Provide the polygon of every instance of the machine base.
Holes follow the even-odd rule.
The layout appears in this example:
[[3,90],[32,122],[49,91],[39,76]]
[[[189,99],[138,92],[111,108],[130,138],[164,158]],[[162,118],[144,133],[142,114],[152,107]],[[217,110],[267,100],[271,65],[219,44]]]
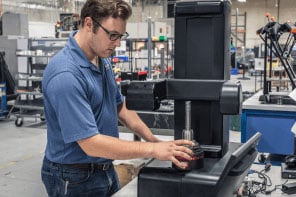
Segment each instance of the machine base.
[[180,197],[187,197],[199,195],[204,197],[225,196],[233,196],[233,195],[241,185],[244,178],[247,174],[250,167],[257,156],[257,152],[255,148],[251,148],[238,157],[237,156],[233,157],[233,152],[239,148],[242,144],[234,143],[230,143],[229,150],[223,158],[204,158],[204,168],[187,172],[178,171],[168,165],[168,163],[157,161],[151,163],[140,171],[138,179],[138,197],[169,197],[173,196]]

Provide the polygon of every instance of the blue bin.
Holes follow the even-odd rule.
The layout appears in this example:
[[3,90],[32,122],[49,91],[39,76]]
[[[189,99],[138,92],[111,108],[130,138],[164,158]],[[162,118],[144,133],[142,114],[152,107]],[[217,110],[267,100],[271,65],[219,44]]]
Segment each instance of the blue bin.
[[231,75],[237,75],[238,73],[238,69],[236,68],[232,68],[231,71]]

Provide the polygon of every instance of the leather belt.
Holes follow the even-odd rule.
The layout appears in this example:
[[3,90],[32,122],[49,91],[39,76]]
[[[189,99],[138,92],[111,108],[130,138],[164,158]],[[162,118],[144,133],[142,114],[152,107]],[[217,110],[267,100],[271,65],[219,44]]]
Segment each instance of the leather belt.
[[62,166],[74,168],[88,170],[102,170],[104,171],[109,169],[114,165],[111,163],[107,163],[103,164],[97,163],[83,163],[81,164],[62,164]]
[[109,169],[113,167],[113,163],[112,162],[106,163],[92,163],[70,164],[63,164],[55,163],[50,161],[45,157],[44,156],[44,160],[54,166],[56,166],[74,168],[86,170],[102,170],[104,171]]

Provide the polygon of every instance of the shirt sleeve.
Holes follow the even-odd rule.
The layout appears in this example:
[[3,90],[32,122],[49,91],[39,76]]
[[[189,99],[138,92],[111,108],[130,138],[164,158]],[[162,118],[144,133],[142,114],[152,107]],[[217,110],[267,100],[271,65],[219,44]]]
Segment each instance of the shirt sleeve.
[[87,97],[87,90],[84,86],[84,81],[76,77],[70,72],[63,72],[52,78],[47,87],[46,94],[53,108],[58,121],[59,126],[65,143],[68,143],[83,139],[94,135],[98,133],[95,119],[89,103]]

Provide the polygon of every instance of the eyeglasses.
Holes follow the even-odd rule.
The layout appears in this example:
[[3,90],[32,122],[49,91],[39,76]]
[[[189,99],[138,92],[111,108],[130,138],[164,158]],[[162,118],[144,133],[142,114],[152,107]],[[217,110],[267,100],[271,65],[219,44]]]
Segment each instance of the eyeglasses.
[[103,27],[100,23],[93,19],[92,20],[97,24],[109,35],[109,39],[112,41],[116,41],[117,39],[124,40],[130,35],[126,32],[122,34],[117,33],[108,31],[107,29]]

